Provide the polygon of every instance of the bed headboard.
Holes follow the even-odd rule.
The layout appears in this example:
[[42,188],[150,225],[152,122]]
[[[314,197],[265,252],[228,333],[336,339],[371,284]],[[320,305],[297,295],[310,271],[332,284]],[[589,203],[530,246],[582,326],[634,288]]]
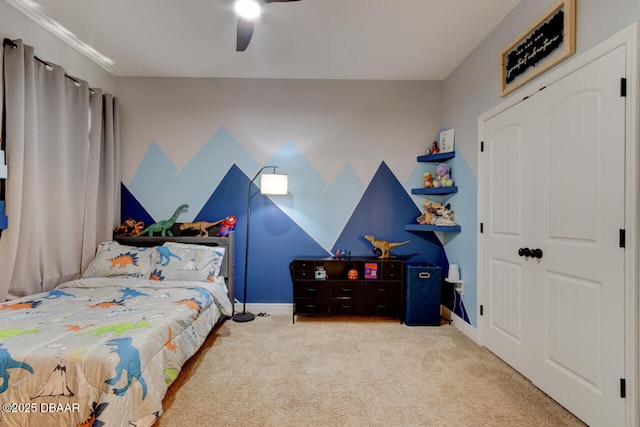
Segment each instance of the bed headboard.
[[114,240],[124,245],[145,247],[158,246],[166,242],[174,242],[196,244],[207,246],[215,246],[226,247],[225,255],[221,269],[221,275],[225,277],[228,289],[230,299],[233,303],[235,300],[235,233],[231,231],[227,237],[206,237],[184,236],[163,237],[159,236],[149,237],[151,236],[114,236]]

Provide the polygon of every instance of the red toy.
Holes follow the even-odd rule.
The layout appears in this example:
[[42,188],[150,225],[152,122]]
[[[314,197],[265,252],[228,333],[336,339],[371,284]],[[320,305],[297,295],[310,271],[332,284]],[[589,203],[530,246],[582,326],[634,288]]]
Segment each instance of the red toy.
[[217,233],[217,236],[224,237],[228,236],[229,232],[233,231],[235,227],[236,223],[237,220],[235,216],[231,215],[229,215],[221,223]]
[[431,154],[436,154],[440,152],[437,141],[433,141],[431,150]]

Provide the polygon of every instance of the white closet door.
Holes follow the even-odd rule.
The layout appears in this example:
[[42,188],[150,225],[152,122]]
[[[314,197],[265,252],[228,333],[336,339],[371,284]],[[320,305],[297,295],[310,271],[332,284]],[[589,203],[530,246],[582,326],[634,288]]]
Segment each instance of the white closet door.
[[619,246],[619,231],[624,228],[624,196],[625,100],[620,95],[620,80],[625,70],[625,50],[620,47],[552,85],[534,97],[534,116],[543,117],[543,126],[533,128],[547,158],[539,169],[534,183],[540,190],[536,199],[539,209],[531,245],[543,249],[543,257],[535,269],[535,280],[532,297],[538,309],[533,321],[538,324],[535,347],[533,382],[555,399],[592,426],[624,425],[624,400],[620,396],[620,379],[624,377],[624,249]]
[[[620,398],[620,379],[624,377],[624,249],[619,247],[619,230],[624,228],[624,186],[625,100],[619,95],[620,80],[625,70],[625,48],[619,48],[589,64],[531,97],[485,122],[485,151],[481,156],[483,175],[480,179],[481,213],[485,229],[481,237],[483,304],[483,344],[530,379],[544,391],[590,425],[625,425],[624,399]],[[541,249],[542,258],[519,256],[518,249]]]
[[482,201],[481,217],[484,221],[484,230],[482,235],[483,255],[482,281],[484,285],[483,344],[497,355],[526,376],[530,376],[533,365],[532,353],[533,339],[532,324],[526,320],[535,316],[530,303],[531,274],[527,272],[526,259],[518,255],[519,249],[527,246],[530,239],[534,205],[530,196],[530,186],[531,164],[528,159],[533,141],[528,137],[531,133],[527,111],[529,107],[523,101],[485,123],[484,152],[481,156],[484,173],[480,178]]

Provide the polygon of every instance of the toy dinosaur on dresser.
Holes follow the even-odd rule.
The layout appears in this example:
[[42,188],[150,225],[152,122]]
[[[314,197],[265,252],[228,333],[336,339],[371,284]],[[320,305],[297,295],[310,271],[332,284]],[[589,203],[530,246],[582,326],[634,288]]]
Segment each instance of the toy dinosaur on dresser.
[[187,222],[180,225],[180,230],[185,230],[189,229],[194,230],[198,232],[198,237],[203,237],[208,235],[208,229],[217,225],[223,222],[227,218],[213,222],[202,221],[192,222]]
[[160,221],[151,225],[136,235],[140,236],[146,233],[152,237],[154,232],[160,232],[162,236],[173,236],[170,230],[176,221],[178,217],[183,211],[189,207],[188,204],[183,204],[178,207],[170,219]]
[[403,242],[397,243],[393,243],[383,240],[376,240],[374,236],[370,235],[364,235],[365,239],[369,241],[373,246],[374,250],[379,249],[383,253],[378,257],[383,259],[385,258],[389,258],[389,250],[396,247],[403,245],[409,242],[409,240]]

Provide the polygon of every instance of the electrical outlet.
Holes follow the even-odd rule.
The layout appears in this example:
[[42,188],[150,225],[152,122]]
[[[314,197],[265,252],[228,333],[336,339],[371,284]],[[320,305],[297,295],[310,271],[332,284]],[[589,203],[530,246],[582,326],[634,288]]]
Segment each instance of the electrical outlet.
[[461,283],[455,283],[455,289],[458,294],[462,295],[464,294],[463,283],[459,282]]

